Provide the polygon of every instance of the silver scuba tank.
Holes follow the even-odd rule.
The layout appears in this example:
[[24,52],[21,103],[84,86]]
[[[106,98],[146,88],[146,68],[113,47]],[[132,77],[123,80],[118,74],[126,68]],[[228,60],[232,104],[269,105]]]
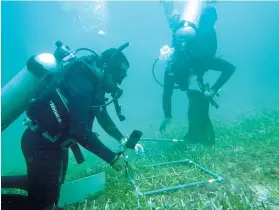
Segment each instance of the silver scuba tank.
[[33,98],[39,95],[47,86],[59,81],[60,73],[59,67],[56,59],[53,54],[47,53],[43,53],[36,56],[32,56],[28,61],[26,66],[11,80],[2,88],[1,93],[2,94],[1,99],[2,106],[1,117],[2,122],[1,131],[2,132],[20,116],[24,112],[29,101]]

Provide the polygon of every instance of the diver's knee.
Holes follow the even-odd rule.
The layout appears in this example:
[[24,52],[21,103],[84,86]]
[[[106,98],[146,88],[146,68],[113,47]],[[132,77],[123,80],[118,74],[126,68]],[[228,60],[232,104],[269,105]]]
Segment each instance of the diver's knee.
[[234,65],[230,63],[229,62],[227,66],[226,64],[226,68],[225,68],[227,73],[230,75],[234,74],[234,73],[236,69],[235,65]]
[[235,65],[231,64],[231,66],[230,70],[232,74],[234,73],[236,69]]

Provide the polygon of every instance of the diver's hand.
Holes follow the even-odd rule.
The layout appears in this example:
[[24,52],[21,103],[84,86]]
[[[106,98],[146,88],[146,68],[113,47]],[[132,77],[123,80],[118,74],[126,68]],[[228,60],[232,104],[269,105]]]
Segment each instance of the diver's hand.
[[120,144],[124,146],[125,146],[128,140],[128,138],[124,137],[120,140]]
[[[144,153],[144,149],[143,146],[141,144],[137,144],[135,145],[135,152],[138,155],[140,153],[140,154],[143,154]],[[140,151],[140,152],[139,152]]]
[[217,92],[211,89],[210,90],[206,90],[204,93],[205,96],[210,98],[214,98],[212,97],[216,96]]
[[126,149],[126,144],[128,140],[126,137],[124,137],[120,140],[119,144],[120,143],[118,147],[119,152],[122,152],[126,150],[127,148]]
[[122,155],[117,155],[113,161],[110,163],[112,164],[110,164],[113,169],[117,171],[121,171],[121,170],[125,169],[125,168],[127,165],[126,157]]
[[160,128],[160,130],[161,132],[165,132],[167,127],[171,122],[171,118],[165,118],[165,120],[161,123]]

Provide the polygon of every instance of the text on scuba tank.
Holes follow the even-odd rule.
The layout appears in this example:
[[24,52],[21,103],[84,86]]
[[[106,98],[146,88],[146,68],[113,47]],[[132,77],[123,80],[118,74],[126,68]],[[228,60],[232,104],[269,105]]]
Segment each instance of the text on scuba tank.
[[62,122],[62,120],[59,114],[55,104],[51,101],[49,103],[52,110],[56,118],[56,119],[60,125]]

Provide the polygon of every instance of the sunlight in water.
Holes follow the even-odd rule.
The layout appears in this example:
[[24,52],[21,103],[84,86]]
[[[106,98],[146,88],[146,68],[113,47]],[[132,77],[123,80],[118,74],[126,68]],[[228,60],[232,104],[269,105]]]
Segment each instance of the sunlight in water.
[[191,21],[189,22],[197,23],[197,22],[199,18],[200,10],[201,10],[202,2],[199,0],[189,0],[185,5],[185,6],[183,13],[182,11],[181,20]]

